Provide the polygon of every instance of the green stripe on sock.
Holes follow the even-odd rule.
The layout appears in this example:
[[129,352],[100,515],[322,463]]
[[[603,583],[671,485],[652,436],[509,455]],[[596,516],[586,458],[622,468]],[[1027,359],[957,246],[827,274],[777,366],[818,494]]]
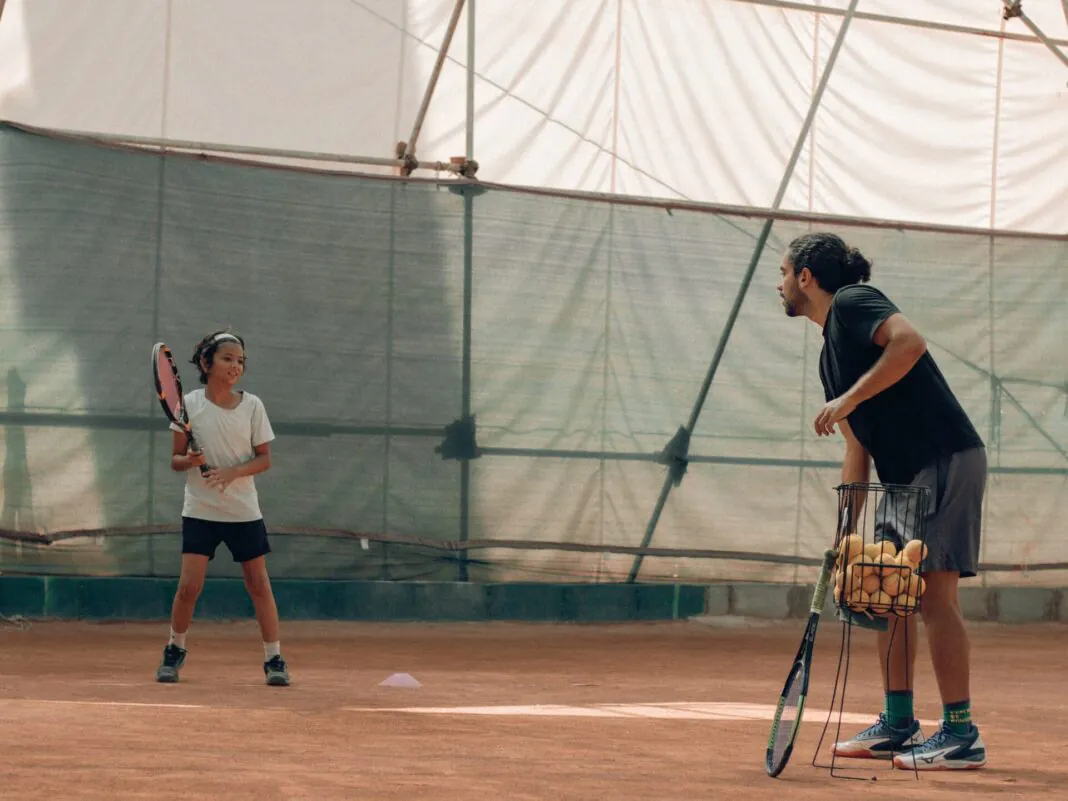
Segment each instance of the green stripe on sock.
[[913,691],[888,691],[885,696],[885,714],[889,724],[895,728],[903,728],[911,725],[914,716],[913,707]]
[[970,733],[971,725],[970,698],[965,700],[944,705],[944,720],[948,726],[954,733],[962,735]]

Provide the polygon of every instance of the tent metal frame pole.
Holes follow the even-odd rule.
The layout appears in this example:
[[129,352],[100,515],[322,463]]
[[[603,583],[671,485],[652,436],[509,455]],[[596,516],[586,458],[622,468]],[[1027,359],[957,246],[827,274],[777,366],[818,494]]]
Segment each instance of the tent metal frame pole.
[[[431,178],[409,178],[412,182],[430,183],[461,188],[474,184],[484,189],[526,195],[617,204],[634,208],[654,208],[666,211],[686,211],[752,219],[775,219],[779,221],[828,226],[846,226],[885,230],[1051,241],[1068,241],[1068,233],[1006,228],[984,228],[923,222],[915,220],[866,217],[796,210],[773,210],[762,207],[580,190],[573,190],[527,185],[506,184],[489,181],[466,182]],[[179,152],[188,143],[205,159],[213,158],[212,151],[219,153],[232,152],[264,157],[281,156],[298,160],[316,160],[325,162],[381,164],[393,167],[403,166],[402,160],[297,151],[283,151],[249,147],[173,142],[150,138],[126,137],[41,127],[0,118],[0,124],[25,132],[45,136],[95,142],[105,146],[122,147],[128,145]],[[457,173],[457,179],[466,177],[463,170],[477,166],[435,162],[420,164],[420,168]],[[397,180],[396,176],[361,173],[361,177],[377,180]],[[293,168],[316,172],[322,168]],[[249,164],[262,164],[251,160]]]
[[[858,11],[852,16],[858,20],[952,33],[1032,43],[1043,42],[1040,36],[1032,36],[995,29],[988,29],[912,18],[896,15]],[[731,0],[733,2],[841,17],[845,15],[846,10],[842,8],[822,6],[795,0]],[[1068,40],[1054,39],[1055,44],[1068,45]],[[1068,0],[1062,0],[1066,7],[1066,18],[1068,18]]]
[[[475,76],[476,15],[475,0],[467,0],[467,29],[466,102],[465,156],[468,161],[474,160],[474,124],[475,102]],[[464,0],[459,0],[458,5],[463,5]]]
[[680,200],[582,190],[572,190],[526,185],[503,184],[490,181],[480,181],[479,185],[487,189],[530,196],[549,197],[615,204],[635,208],[655,208],[667,212],[684,211],[750,219],[773,219],[778,221],[827,226],[846,226],[870,229],[989,237],[987,236],[1047,241],[1068,241],[1068,233],[1036,231],[1006,228],[995,229],[881,218],[865,217],[788,209],[775,210],[764,207],[735,205],[702,201]]
[[53,136],[88,141],[104,145],[140,148],[170,152],[187,151],[205,155],[216,154],[230,154],[264,158],[279,158],[300,161],[316,161],[330,163],[375,166],[379,167],[420,169],[458,174],[463,172],[463,165],[451,162],[433,161],[422,162],[412,159],[352,155],[226,144],[123,135],[114,135],[64,129],[40,128],[19,123],[11,123],[21,129],[32,132],[38,132]]
[[444,37],[442,45],[439,50],[407,143],[398,143],[398,154],[402,159],[415,158],[417,142],[433,95],[443,66],[445,61],[462,12],[465,4],[465,0],[456,0]]
[[[152,341],[157,342],[161,340],[160,324],[165,223],[167,162],[165,151],[160,149],[158,160],[153,283]],[[167,128],[167,108],[171,78],[170,69],[173,9],[172,0],[167,0],[164,33],[161,118],[160,123],[160,134],[165,136]],[[148,434],[148,460],[146,488],[147,520],[150,526],[155,523],[155,509],[156,431]],[[149,538],[147,551],[149,575],[155,576],[155,538]],[[150,410],[156,406],[156,398],[150,400]]]
[[[765,222],[755,245],[754,250],[700,391],[685,428],[685,439],[687,443],[695,427],[731,335],[734,326],[773,227],[774,219],[769,217]],[[859,0],[851,0],[830,52],[819,83],[814,93],[771,207],[773,211],[781,206],[798,160],[807,140],[813,123],[851,23]],[[669,468],[640,546],[642,549],[649,547],[670,491],[677,479]],[[642,562],[641,554],[635,557],[627,579],[630,584],[636,581]]]
[[[471,361],[472,339],[473,267],[473,227],[475,188],[469,185],[463,195],[464,221],[464,246],[463,257],[464,275],[462,341],[462,419],[466,420],[471,417]],[[475,0],[467,0],[466,123],[465,142],[465,158],[467,163],[474,163],[475,75],[475,38],[476,16]],[[470,504],[471,460],[465,458],[460,461],[461,480],[460,493],[460,542],[467,542],[470,534]],[[468,581],[468,558],[465,550],[457,554],[457,581],[464,582]],[[458,7],[463,5],[463,0],[459,0]]]
[[[1022,0],[1002,0],[1004,7],[1003,19],[1019,18],[1030,31],[1061,61],[1068,67],[1068,55],[1059,48],[1030,18],[1022,9]],[[1068,16],[1068,0],[1061,0],[1065,5],[1066,18]]]

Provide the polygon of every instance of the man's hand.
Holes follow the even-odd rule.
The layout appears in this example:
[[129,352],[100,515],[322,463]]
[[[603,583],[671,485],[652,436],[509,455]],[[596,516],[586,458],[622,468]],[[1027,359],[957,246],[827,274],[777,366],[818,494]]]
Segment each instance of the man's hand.
[[848,392],[826,404],[816,417],[814,421],[814,428],[817,436],[826,436],[835,433],[835,424],[842,421],[855,410],[857,404]]

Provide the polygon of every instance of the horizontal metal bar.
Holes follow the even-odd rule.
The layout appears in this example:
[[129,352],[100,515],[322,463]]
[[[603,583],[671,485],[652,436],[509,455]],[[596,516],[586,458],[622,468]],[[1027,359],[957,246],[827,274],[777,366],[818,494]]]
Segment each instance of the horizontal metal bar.
[[[823,558],[752,551],[650,547],[572,542],[502,539],[450,540],[347,530],[274,524],[270,536],[301,536],[356,540],[412,547],[444,552],[465,552],[479,550],[514,550],[578,552],[604,554],[642,555],[646,557],[707,559],[805,566],[819,566]],[[29,543],[47,547],[55,543],[81,538],[118,537],[139,537],[157,535],[176,535],[180,533],[177,526],[158,525],[139,527],[70,530],[43,534],[0,529],[0,540]],[[980,563],[980,570],[984,572],[1036,572],[1068,569],[1067,562],[1029,564],[1019,563]],[[18,572],[17,567],[5,566],[5,572]],[[34,570],[26,573],[41,573],[36,565]]]
[[[691,201],[562,189],[524,185],[512,185],[483,181],[469,181],[488,189],[511,193],[598,202],[623,206],[655,208],[670,214],[676,210],[758,220],[772,219],[776,220],[828,226],[843,226],[958,235],[1051,241],[1056,242],[1068,242],[1068,233],[1054,233],[948,225],[910,221],[860,217],[791,210],[773,210],[765,208],[696,201]],[[462,183],[465,179],[458,179],[449,184]]]
[[490,456],[549,458],[558,458],[565,459],[569,458],[614,461],[644,461],[655,462],[659,456],[655,453],[641,452],[611,452],[591,450],[586,450],[522,448],[496,447],[492,446],[485,447],[479,446],[480,454]]
[[[166,419],[162,417],[122,415],[0,411],[0,426],[80,428],[95,430],[116,430],[162,432],[166,430]],[[443,437],[445,426],[409,426],[399,425],[330,423],[314,421],[272,421],[272,427],[277,434],[310,437],[325,437],[345,435],[435,437]]]
[[[590,450],[543,449],[527,448],[480,447],[480,453],[489,456],[508,456],[538,458],[554,458],[565,459],[569,458],[614,461],[634,461],[657,462],[660,458],[659,453],[649,452],[610,452]],[[722,456],[706,456],[691,454],[687,457],[689,462],[695,463],[782,467],[820,467],[837,468],[841,466],[841,461],[830,461]]]
[[[919,19],[893,15],[856,11],[853,15],[854,19],[916,28],[933,30],[1006,40],[1040,44],[1044,41],[1037,36],[1029,36],[996,29],[988,29]],[[846,8],[836,8],[789,0],[732,0],[735,2],[809,12],[842,17],[846,12]],[[1068,44],[1068,40],[1049,40],[1060,44]]]
[[[117,415],[0,411],[0,427],[47,427],[160,432],[166,431],[163,417]],[[445,427],[332,423],[312,421],[271,421],[276,434],[301,437],[364,436],[426,437],[435,438],[444,436]],[[479,448],[481,456],[603,460],[608,461],[657,462],[661,456],[655,452],[618,452],[587,450],[492,447]],[[792,468],[820,468],[835,469],[841,466],[841,461],[828,460],[703,455],[692,454],[687,458],[690,463],[705,464]],[[1068,468],[989,466],[989,473],[1033,475],[1068,475]]]
[[[42,128],[9,121],[0,121],[5,124],[28,132],[106,145],[173,152],[185,151],[209,154],[215,153],[244,155],[263,158],[281,158],[302,161],[310,161],[399,168],[409,164],[406,160],[391,158],[306,151],[215,143],[144,137],[114,134],[104,134],[77,130]],[[459,173],[464,165],[448,162],[415,160],[415,168],[440,172]]]
[[[570,199],[640,208],[655,208],[670,214],[676,210],[754,220],[772,219],[813,225],[860,227],[873,229],[1031,240],[1068,242],[1068,233],[1055,233],[945,225],[910,221],[860,217],[793,210],[780,210],[720,203],[594,192],[488,182],[456,176],[448,179],[408,178],[391,175],[361,174],[361,180],[398,181],[438,186],[461,187],[468,184],[485,189],[516,194]],[[0,119],[0,124],[42,136],[53,136],[58,133],[52,129],[38,128]],[[335,174],[331,171],[321,168],[287,166],[281,168],[315,174]],[[226,163],[227,158],[205,153],[201,159]],[[142,148],[129,147],[130,152],[149,152]],[[173,151],[174,156],[189,156],[181,151]],[[113,147],[127,147],[114,142]]]
[[[485,456],[600,460],[611,461],[658,462],[659,453],[645,452],[604,452],[592,450],[581,450],[490,447],[480,447],[480,453]],[[841,467],[841,460],[826,460],[791,458],[774,458],[702,455],[690,454],[687,459],[689,463],[706,464],[787,468],[837,469]],[[1035,467],[990,465],[987,471],[992,474],[1042,475],[1068,476],[1068,467]]]

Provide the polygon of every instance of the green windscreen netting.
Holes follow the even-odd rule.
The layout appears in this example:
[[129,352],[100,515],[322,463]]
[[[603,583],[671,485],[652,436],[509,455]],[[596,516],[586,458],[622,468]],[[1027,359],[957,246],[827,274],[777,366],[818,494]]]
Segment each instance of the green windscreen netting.
[[[169,471],[170,434],[152,391],[149,358],[153,341],[166,340],[184,362],[203,334],[230,325],[248,340],[247,388],[263,398],[276,432],[274,468],[256,479],[274,547],[270,570],[277,577],[618,581],[631,571],[666,476],[656,456],[689,417],[764,223],[759,217],[570,198],[495,187],[468,200],[442,183],[307,172],[104,147],[0,128],[0,264],[3,498],[0,572],[176,576],[183,477]],[[1068,241],[1062,237],[991,236],[840,224],[833,227],[874,259],[874,280],[927,335],[931,351],[988,444],[991,465],[982,554],[989,582],[1061,581],[1068,556],[1068,358]],[[692,435],[689,468],[662,508],[638,576],[641,580],[805,580],[834,533],[840,438],[816,439],[810,424],[823,401],[817,371],[820,333],[805,321],[785,319],[775,290],[783,245],[812,224],[777,219]],[[464,463],[464,432],[445,430],[472,414],[479,457]],[[212,571],[237,574],[223,548]]]

